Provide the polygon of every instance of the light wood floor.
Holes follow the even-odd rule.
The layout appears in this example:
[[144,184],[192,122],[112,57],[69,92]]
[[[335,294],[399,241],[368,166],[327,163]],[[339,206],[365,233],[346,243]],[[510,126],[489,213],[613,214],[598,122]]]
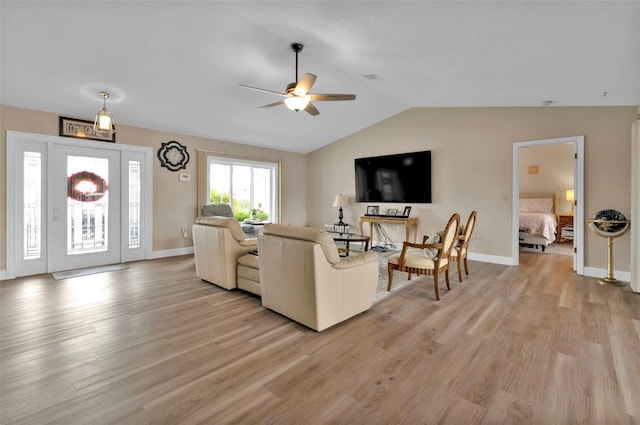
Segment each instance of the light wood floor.
[[422,278],[357,317],[318,334],[262,307],[258,298],[238,291],[226,291],[197,279],[192,256],[134,263],[126,270],[58,281],[46,275],[1,282],[0,417],[1,424],[252,424],[256,423],[285,424],[640,424],[640,296],[625,288],[599,285],[595,279],[575,276],[570,269],[570,256],[522,254],[520,268],[470,262],[472,276],[459,284],[454,273],[451,293],[443,287],[443,300],[435,302],[431,276]]

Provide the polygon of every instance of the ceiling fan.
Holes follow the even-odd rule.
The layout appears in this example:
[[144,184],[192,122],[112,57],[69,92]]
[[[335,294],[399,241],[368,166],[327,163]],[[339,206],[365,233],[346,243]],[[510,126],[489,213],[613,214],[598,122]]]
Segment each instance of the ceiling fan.
[[301,80],[298,80],[298,53],[302,51],[303,47],[302,43],[292,43],[291,47],[296,56],[295,82],[289,83],[284,92],[280,92],[253,87],[245,85],[240,85],[240,87],[273,94],[284,97],[282,100],[259,107],[258,109],[268,108],[284,104],[291,110],[296,111],[304,110],[314,116],[319,114],[318,110],[310,101],[327,101],[350,100],[355,100],[356,96],[353,94],[310,94],[309,91],[318,77],[310,73],[305,73]]

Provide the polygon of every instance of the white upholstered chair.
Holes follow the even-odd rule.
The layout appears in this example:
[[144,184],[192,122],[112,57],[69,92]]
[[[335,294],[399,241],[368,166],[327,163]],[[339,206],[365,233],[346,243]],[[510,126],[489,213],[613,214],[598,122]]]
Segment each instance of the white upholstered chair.
[[372,306],[376,291],[379,267],[377,259],[377,253],[369,251],[357,255],[340,258],[333,238],[325,230],[310,227],[277,224],[265,225],[263,234],[259,236],[259,267],[263,306],[281,314],[316,331],[321,331],[368,309]]
[[233,218],[219,217],[198,217],[192,228],[197,277],[226,289],[233,289],[237,287],[237,262],[238,258],[252,251],[257,249],[257,238],[247,239],[245,234],[242,230],[239,222]]

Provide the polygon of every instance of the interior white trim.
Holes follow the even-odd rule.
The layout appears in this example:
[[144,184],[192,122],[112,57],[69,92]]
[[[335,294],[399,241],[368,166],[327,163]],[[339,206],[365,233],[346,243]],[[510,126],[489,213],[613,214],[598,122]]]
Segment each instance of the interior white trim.
[[574,181],[575,198],[576,202],[574,209],[574,235],[576,242],[576,251],[574,265],[576,273],[582,275],[584,274],[584,186],[584,136],[573,136],[561,138],[537,140],[517,142],[513,143],[513,161],[512,170],[513,174],[512,193],[512,252],[511,265],[519,265],[518,212],[519,186],[519,154],[520,148],[552,144],[574,143],[574,152],[577,156],[574,169],[575,176]]
[[637,119],[632,123],[631,153],[631,212],[628,218],[631,222],[631,229],[630,266],[631,271],[629,280],[631,290],[640,294],[640,232],[639,228],[640,224],[640,106],[638,106],[638,112]]
[[508,265],[508,266],[512,265],[512,261],[511,257],[498,256],[468,252],[468,259],[470,260],[488,263],[504,265]]
[[194,246],[188,247],[172,249],[156,251],[153,251],[147,259],[155,259],[164,258],[183,255],[194,254]]
[[[607,277],[608,270],[606,268],[586,267],[584,269],[584,276],[592,277],[600,279]],[[614,277],[619,280],[623,282],[629,282],[631,277],[631,272],[628,271],[614,270]]]
[[[82,147],[90,147],[117,151],[122,152],[141,152],[147,165],[143,173],[144,183],[144,200],[148,207],[144,209],[144,258],[151,258],[153,238],[153,175],[152,171],[153,159],[153,149],[149,147],[95,141],[56,136],[13,131],[6,131],[6,138],[7,149],[6,166],[6,262],[5,279],[11,279],[16,277],[16,263],[15,250],[17,233],[15,224],[19,206],[18,195],[15,190],[16,156],[18,143],[29,141],[47,144],[50,157],[53,144]],[[47,170],[49,177],[51,176],[51,170]],[[49,263],[47,272],[51,272]]]

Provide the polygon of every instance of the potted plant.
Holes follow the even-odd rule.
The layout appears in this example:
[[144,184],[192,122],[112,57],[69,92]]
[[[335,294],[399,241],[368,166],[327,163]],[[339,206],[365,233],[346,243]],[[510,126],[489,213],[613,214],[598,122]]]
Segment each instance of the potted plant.
[[256,220],[257,214],[261,211],[257,208],[251,208],[250,211],[250,220]]

